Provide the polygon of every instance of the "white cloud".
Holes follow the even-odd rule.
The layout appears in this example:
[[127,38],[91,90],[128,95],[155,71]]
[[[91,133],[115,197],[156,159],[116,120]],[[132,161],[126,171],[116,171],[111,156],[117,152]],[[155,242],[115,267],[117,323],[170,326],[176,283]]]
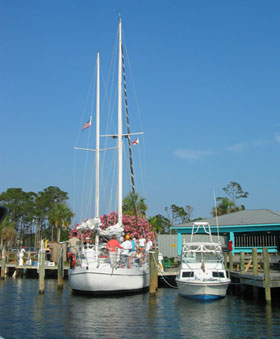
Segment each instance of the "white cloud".
[[[256,140],[254,141],[247,142],[241,143],[236,143],[235,145],[228,147],[227,146],[227,150],[233,152],[239,152],[247,150],[253,147],[261,147],[267,145],[268,145],[274,142],[273,140]],[[280,135],[278,137],[279,139],[277,140],[275,135],[275,139],[279,142],[280,142]]]
[[257,146],[262,146],[270,144],[274,141],[271,140],[256,140],[258,141],[254,141],[253,144],[254,146],[259,147]]
[[275,140],[279,143],[280,143],[280,135],[278,134],[274,136]]
[[[241,142],[225,148],[226,151],[231,152],[240,152],[247,151],[253,148],[262,147],[271,144],[276,143],[274,142],[280,143],[280,134],[275,134],[273,138],[265,140],[257,140],[246,142]],[[181,149],[177,149],[174,151],[174,155],[179,158],[186,160],[197,160],[207,156],[210,156],[217,153],[218,152],[210,151],[201,151],[197,150]]]
[[239,143],[237,144],[236,144],[227,148],[228,151],[235,152],[243,151],[245,148],[245,144]]
[[196,151],[184,149],[178,149],[174,151],[175,156],[176,156],[183,159],[188,160],[196,160],[206,156],[210,156],[210,155],[214,154],[214,152],[206,151]]

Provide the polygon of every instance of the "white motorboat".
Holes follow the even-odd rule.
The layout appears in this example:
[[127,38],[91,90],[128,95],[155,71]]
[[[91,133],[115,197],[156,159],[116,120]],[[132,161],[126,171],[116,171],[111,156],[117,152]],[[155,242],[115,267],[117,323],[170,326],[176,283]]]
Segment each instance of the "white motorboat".
[[[205,300],[215,299],[225,297],[230,281],[227,277],[224,262],[222,248],[221,244],[212,241],[211,229],[209,224],[204,222],[195,222],[193,225],[191,239],[189,243],[184,242],[182,246],[181,263],[179,274],[176,278],[179,295],[186,297]],[[204,229],[205,233],[209,235],[210,241],[208,242],[194,242],[193,238],[200,228]]]
[[[74,292],[91,294],[130,293],[139,292],[147,290],[150,281],[148,258],[138,258],[133,255],[125,256],[118,252],[109,252],[106,248],[106,244],[100,241],[101,237],[108,237],[115,236],[118,240],[124,235],[124,231],[122,221],[122,160],[123,136],[130,140],[130,136],[144,133],[131,133],[123,134],[122,129],[122,83],[123,59],[121,19],[119,17],[119,34],[118,43],[119,49],[118,60],[118,134],[109,136],[117,139],[118,161],[118,220],[117,224],[106,229],[101,229],[101,222],[99,216],[99,153],[101,150],[99,147],[99,141],[100,137],[99,132],[99,51],[97,55],[97,78],[96,123],[96,160],[95,210],[95,218],[87,220],[80,225],[77,229],[84,230],[93,230],[95,233],[95,244],[82,246],[75,254],[75,258],[71,262],[71,268],[69,271],[69,279],[71,287]],[[85,149],[76,147],[76,149],[89,150]]]

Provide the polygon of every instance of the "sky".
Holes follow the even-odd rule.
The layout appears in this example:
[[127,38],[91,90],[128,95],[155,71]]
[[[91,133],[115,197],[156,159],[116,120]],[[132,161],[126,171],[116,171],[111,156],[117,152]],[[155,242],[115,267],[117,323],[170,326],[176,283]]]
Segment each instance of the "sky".
[[[0,193],[11,187],[19,187],[26,191],[38,192],[49,186],[57,186],[69,193],[69,203],[77,218],[81,217],[79,210],[82,199],[74,187],[80,181],[73,178],[75,155],[74,147],[83,123],[89,118],[84,107],[96,60],[96,50],[100,50],[105,75],[109,68],[117,32],[118,12],[121,13],[124,36],[135,87],[137,105],[131,107],[131,115],[137,112],[135,131],[141,130],[145,133],[135,151],[144,163],[136,191],[145,198],[148,206],[148,216],[159,214],[166,216],[165,208],[173,204],[184,207],[190,205],[193,209],[192,218],[209,217],[214,203],[214,196],[225,196],[223,189],[229,182],[238,182],[244,191],[250,192],[248,198],[236,202],[245,205],[246,209],[270,209],[279,211],[280,123],[280,44],[280,1],[230,1],[146,0],[136,1],[52,0],[6,1],[0,0],[0,143],[1,147],[0,174]],[[81,142],[89,137],[88,131],[83,131]]]

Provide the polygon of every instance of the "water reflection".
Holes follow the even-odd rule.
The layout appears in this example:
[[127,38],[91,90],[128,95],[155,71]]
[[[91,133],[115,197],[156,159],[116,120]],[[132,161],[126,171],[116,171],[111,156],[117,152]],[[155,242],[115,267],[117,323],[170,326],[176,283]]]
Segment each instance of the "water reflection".
[[265,307],[265,311],[266,327],[266,335],[269,337],[271,337],[272,325],[272,308],[271,304],[266,304]]
[[6,339],[11,338],[100,338],[184,338],[231,338],[250,337],[267,338],[280,336],[280,320],[278,316],[280,310],[279,306],[266,305],[228,295],[225,299],[205,303],[180,297],[175,289],[159,289],[156,297],[151,297],[148,293],[124,297],[100,298],[94,298],[72,295],[66,281],[64,291],[58,291],[56,280],[46,280],[46,289],[44,295],[38,295],[38,279],[8,279],[4,282],[0,282],[0,306],[2,310],[0,320],[0,335]]
[[[67,329],[67,334],[76,337],[88,337],[89,333],[94,333],[95,337],[104,336],[107,338],[126,338],[128,333],[133,333],[136,327],[137,331],[136,336],[138,337],[145,336],[146,330],[145,326],[141,331],[140,324],[143,324],[143,319],[147,313],[146,306],[147,304],[145,299],[147,299],[148,295],[137,295],[137,296],[102,298],[90,298],[82,296],[71,296],[67,309],[66,319]],[[144,319],[144,323],[146,323],[146,319]]]

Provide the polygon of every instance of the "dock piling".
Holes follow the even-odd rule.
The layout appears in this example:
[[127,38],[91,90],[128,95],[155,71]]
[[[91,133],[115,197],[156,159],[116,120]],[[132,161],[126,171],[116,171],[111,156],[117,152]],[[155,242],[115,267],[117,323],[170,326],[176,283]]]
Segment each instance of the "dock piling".
[[[256,248],[252,248],[252,252],[253,268],[253,274],[254,276],[258,276],[258,263],[257,252],[257,248],[255,247]],[[259,298],[258,297],[258,288],[255,286],[253,286],[253,294],[255,299]]]
[[267,248],[263,248],[263,255],[264,273],[264,282],[265,294],[265,298],[267,303],[271,303],[271,295],[270,282],[270,278],[269,259],[268,250]]
[[257,276],[258,274],[258,263],[257,252],[257,248],[253,248],[252,251],[253,268],[253,275]]
[[44,285],[45,271],[45,253],[44,242],[45,241],[41,240],[41,247],[39,253],[39,294],[44,294],[45,284]]
[[229,271],[232,272],[233,270],[233,256],[232,252],[229,252]]
[[224,261],[225,269],[227,272],[228,262],[228,257],[227,252],[224,252]]
[[7,262],[6,257],[6,251],[4,247],[2,250],[2,254],[1,269],[1,279],[5,279],[6,275],[6,266]]
[[242,252],[240,254],[240,269],[241,273],[244,273],[245,269],[245,254],[246,253]]
[[150,276],[150,280],[149,291],[150,295],[155,295],[158,287],[158,250],[154,250],[156,251],[151,251],[149,255],[149,262]]
[[58,259],[58,263],[57,280],[57,284],[58,290],[63,290],[63,286],[64,270],[64,259],[63,250],[62,246],[60,246]]

